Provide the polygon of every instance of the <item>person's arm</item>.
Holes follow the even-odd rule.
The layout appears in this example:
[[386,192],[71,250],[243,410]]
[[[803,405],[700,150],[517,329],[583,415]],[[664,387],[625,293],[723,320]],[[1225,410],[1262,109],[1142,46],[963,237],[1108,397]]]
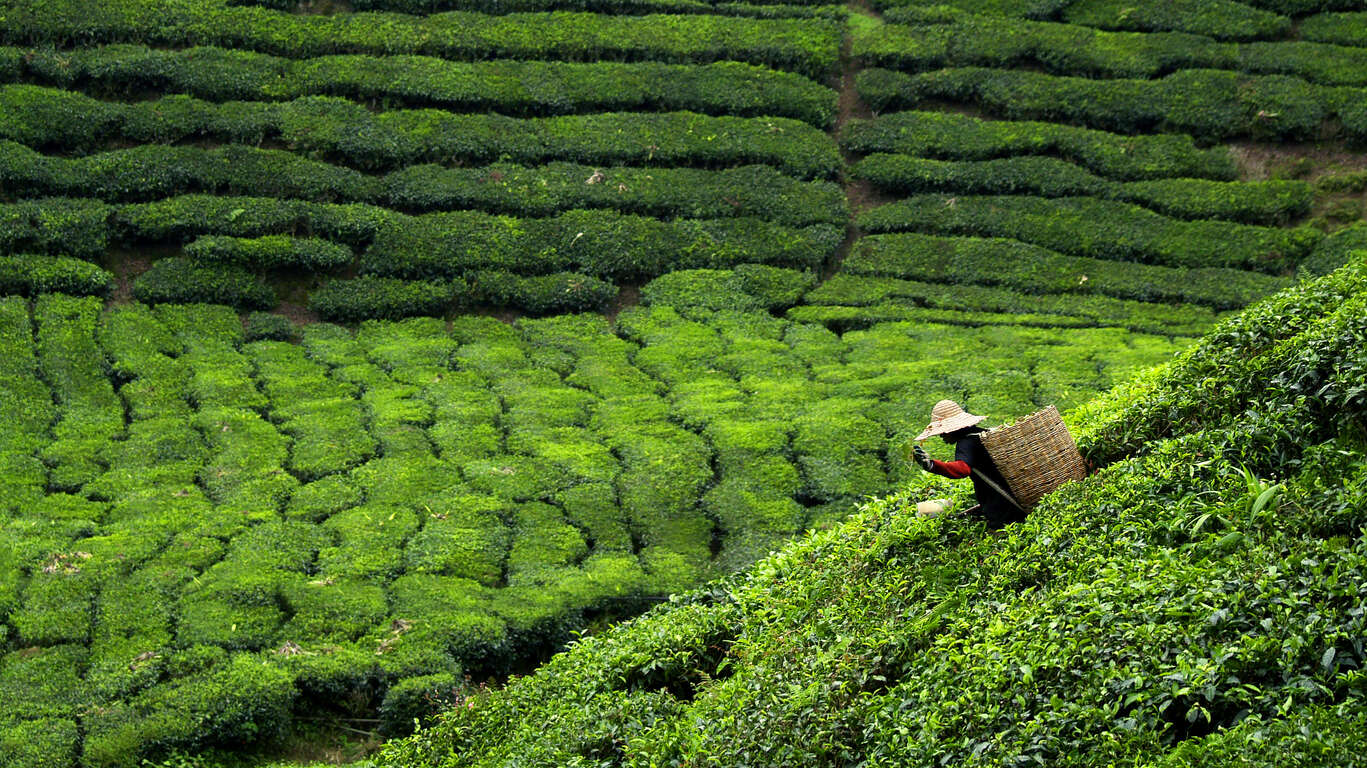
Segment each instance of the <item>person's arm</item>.
[[969,464],[956,454],[956,461],[947,462],[931,459],[919,445],[914,447],[913,452],[914,459],[925,471],[952,479],[961,479],[967,477],[971,474],[971,468]]

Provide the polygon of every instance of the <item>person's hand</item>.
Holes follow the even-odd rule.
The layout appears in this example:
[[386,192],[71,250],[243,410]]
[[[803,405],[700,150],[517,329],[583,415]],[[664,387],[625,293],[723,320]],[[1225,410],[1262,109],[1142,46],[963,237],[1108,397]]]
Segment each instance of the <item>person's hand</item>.
[[933,463],[927,452],[919,445],[915,445],[912,451],[912,458],[923,470],[930,471],[933,467]]

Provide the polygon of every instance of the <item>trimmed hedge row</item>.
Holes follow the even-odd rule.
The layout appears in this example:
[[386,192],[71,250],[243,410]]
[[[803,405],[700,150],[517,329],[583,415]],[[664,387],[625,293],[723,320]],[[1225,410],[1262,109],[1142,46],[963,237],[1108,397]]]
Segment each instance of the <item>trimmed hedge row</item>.
[[285,141],[295,149],[374,170],[438,161],[445,163],[536,162],[557,159],[596,164],[685,165],[726,166],[748,163],[770,164],[801,178],[833,178],[842,165],[838,150],[827,135],[806,123],[785,118],[712,117],[689,112],[601,114],[522,119],[490,114],[458,114],[429,109],[391,111],[377,114],[356,103],[333,97],[308,97],[281,103],[239,102],[214,103],[176,95],[149,102],[110,104],[81,94],[28,85],[0,86],[0,108],[11,116],[0,128],[0,136],[36,148],[90,151],[114,139],[148,143],[173,143],[199,137],[251,145],[269,138]]
[[[1291,20],[1285,16],[1232,0],[1168,0],[1162,3],[1126,4],[1124,0],[1076,0],[1063,9],[1061,20],[1069,23],[1105,29],[1144,32],[1172,31],[1192,33],[1223,40],[1248,41],[1266,39],[1282,39],[1291,29]],[[1305,39],[1316,39],[1305,35],[1302,21],[1301,36]]]
[[957,285],[844,274],[838,274],[804,296],[804,304],[866,307],[902,304],[941,310],[1022,315],[1033,314],[1085,318],[1088,325],[1120,327],[1142,332],[1179,335],[1198,335],[1213,324],[1216,318],[1211,309],[1192,305],[1172,306],[1113,298],[1108,296],[1057,294],[1025,294],[1000,288],[971,285]]
[[172,303],[178,304],[193,303],[225,304],[242,309],[271,309],[277,302],[276,292],[258,276],[240,267],[228,264],[201,264],[189,258],[169,257],[157,261],[134,281],[133,294],[136,299],[149,304]]
[[210,100],[287,101],[306,96],[338,96],[363,101],[474,112],[493,111],[525,117],[600,111],[689,110],[710,114],[792,117],[825,128],[834,121],[836,96],[832,89],[799,75],[738,62],[683,65],[642,62],[451,61],[429,56],[337,55],[295,59],[216,47],[164,50],[137,44],[68,50],[8,48],[2,54],[16,60],[5,79],[46,83],[68,89],[84,89],[106,97],[157,90]]
[[880,277],[896,277],[935,283],[978,284],[1003,287],[1028,294],[1064,293],[1097,294],[1140,301],[1201,304],[1219,310],[1240,308],[1290,285],[1290,280],[1240,270],[1217,268],[1173,268],[1066,255],[1020,241],[1000,238],[942,237],[911,233],[868,236],[860,239],[842,265],[843,273]]
[[285,235],[270,235],[254,238],[241,238],[208,235],[196,239],[184,247],[184,256],[193,261],[228,264],[259,270],[294,268],[309,270],[328,270],[349,264],[353,259],[352,251],[348,247],[317,238],[298,238]]
[[1188,219],[1223,219],[1247,223],[1280,224],[1308,213],[1315,196],[1311,185],[1303,181],[1226,182],[1197,179],[1165,179],[1131,182],[1114,182],[1103,179],[1067,161],[1047,156],[1022,156],[992,160],[960,162],[933,160],[902,155],[874,154],[856,163],[852,174],[891,192],[906,193],[946,191],[970,194],[1024,194],[1048,197],[1093,196],[1135,203],[1172,217]]
[[[822,0],[778,4],[772,0],[758,0],[754,2],[709,2],[701,0],[477,0],[359,0],[350,6],[356,11],[382,11],[412,14],[427,14],[458,10],[497,14],[564,10],[611,14],[638,14],[657,13],[680,14],[710,14],[762,18],[843,18],[843,12],[838,7],[820,4]],[[299,6],[299,0],[230,0],[231,5],[257,5],[291,12]]]
[[820,79],[835,71],[843,32],[839,22],[819,19],[757,19],[693,15],[606,16],[590,13],[524,13],[496,16],[466,12],[452,12],[423,17],[383,14],[289,15],[258,8],[209,7],[166,0],[110,0],[93,9],[86,0],[14,0],[7,5],[5,26],[0,29],[0,42],[15,45],[53,44],[59,45],[123,42],[161,46],[222,46],[296,58],[335,54],[417,54],[457,60],[514,59],[548,59],[572,61],[639,60],[686,63],[738,60],[792,71]]
[[618,294],[617,286],[587,275],[565,272],[528,277],[501,271],[476,271],[472,277],[472,288],[484,303],[518,308],[535,315],[541,315],[604,310]]
[[906,303],[889,302],[866,306],[807,305],[790,308],[785,316],[794,322],[817,324],[838,333],[865,331],[883,324],[902,323],[907,324],[957,326],[971,328],[997,328],[1013,326],[1046,329],[1084,329],[1097,327],[1091,319],[1076,316],[1035,313],[997,313],[921,307]]
[[911,75],[878,69],[862,70],[856,81],[861,96],[876,110],[914,107],[928,98],[975,104],[1006,119],[1037,119],[1080,124],[1099,129],[1132,133],[1150,131],[1180,132],[1211,141],[1246,136],[1287,140],[1317,138],[1330,128],[1327,121],[1337,118],[1341,135],[1354,140],[1367,140],[1367,88],[1323,88],[1289,76],[1250,76],[1215,70],[1183,70],[1157,80],[1096,80],[1011,70],[964,68]]
[[599,208],[664,218],[705,218],[756,217],[791,226],[818,224],[844,225],[850,213],[842,190],[834,182],[801,182],[769,166],[755,165],[721,169],[602,167],[556,162],[534,167],[501,163],[477,168],[445,168],[435,165],[412,166],[384,176],[384,199],[390,207],[408,210],[476,209],[530,216],[549,216],[573,208]]
[[851,53],[867,65],[912,71],[971,66],[994,67],[1038,66],[1051,73],[1102,78],[1150,78],[1180,69],[1220,69],[1259,75],[1292,75],[1317,84],[1331,86],[1367,86],[1367,49],[1300,41],[1284,42],[1224,43],[1206,37],[1177,33],[1108,32],[1077,25],[983,16],[967,16],[953,23],[911,26],[891,24],[858,26]]
[[985,197],[924,195],[876,208],[859,216],[859,225],[870,233],[921,231],[928,233],[1012,238],[1071,255],[1181,267],[1229,267],[1275,273],[1294,266],[1315,247],[1323,234],[1310,228],[1285,229],[1258,227],[1218,221],[1178,221],[1130,204],[1090,198]]
[[833,182],[801,182],[770,167],[758,165],[712,171],[686,168],[597,167],[559,162],[533,167],[504,163],[472,168],[447,168],[432,164],[407,167],[379,177],[305,158],[289,152],[234,145],[208,150],[191,146],[145,145],[75,158],[43,155],[14,141],[0,140],[0,184],[14,196],[37,197],[52,195],[98,198],[106,202],[142,202],[191,193],[266,196],[322,202],[363,202],[410,211],[469,209],[543,217],[572,208],[604,208],[660,217],[721,218],[731,216],[756,216],[791,225],[843,224],[849,216],[844,194]]
[[700,310],[704,312],[725,311],[778,311],[798,304],[804,293],[817,283],[817,276],[813,273],[754,264],[741,264],[730,270],[699,269],[674,271],[656,278],[641,288],[642,304],[671,306],[687,318]]
[[1340,45],[1361,47],[1367,45],[1367,11],[1339,13],[1322,13],[1301,20],[1298,30],[1303,39]]
[[11,203],[0,203],[0,254],[33,251],[54,254],[65,254],[84,259],[97,259],[105,254],[108,244],[107,221],[112,210],[110,206],[94,200],[82,199],[51,198]]
[[0,294],[18,294],[30,296],[46,293],[60,293],[79,296],[93,295],[106,296],[113,289],[114,276],[104,269],[90,262],[67,257],[29,254],[19,254],[11,256],[0,256]]
[[[896,153],[948,160],[981,160],[1020,154],[1060,156],[1102,177],[1123,181],[1175,177],[1185,177],[1230,180],[1237,178],[1237,169],[1227,148],[1199,149],[1189,136],[1170,135],[1124,136],[1107,132],[1041,122],[1012,122],[985,120],[953,113],[906,111],[869,120],[851,120],[842,133],[841,146],[850,151],[864,153]],[[893,78],[907,77],[893,73],[884,73]]]
[[[34,311],[38,372],[51,388],[57,417],[52,429],[53,440],[37,453],[47,468],[49,492],[74,492],[103,472],[106,444],[125,432],[123,404],[106,375],[106,364],[95,340],[95,326],[104,301],[97,297],[76,298],[59,294],[43,294],[36,299]],[[28,645],[49,645],[88,640],[92,618],[86,579],[65,579],[61,573],[53,573],[54,578],[30,585],[29,590],[44,597],[30,600],[27,608],[10,620],[22,642]]]
[[1302,277],[1317,277],[1328,274],[1348,263],[1351,259],[1354,252],[1367,251],[1367,224],[1359,223],[1333,233],[1324,238],[1311,254],[1301,263],[1298,275]]
[[725,267],[747,262],[816,269],[835,254],[844,232],[827,224],[791,229],[757,219],[683,220],[668,222],[602,211],[573,211],[548,219],[518,219],[472,212],[434,214],[418,217],[394,216],[381,224],[373,242],[359,259],[363,273],[417,279],[454,276],[470,270],[489,269],[535,275],[577,269],[595,277],[626,281],[648,278],[676,269]]
[[396,319],[413,316],[445,316],[462,296],[468,296],[468,288],[459,283],[406,281],[397,279],[364,276],[352,279],[331,280],[309,294],[308,308],[324,320],[333,322],[352,323],[370,319]]

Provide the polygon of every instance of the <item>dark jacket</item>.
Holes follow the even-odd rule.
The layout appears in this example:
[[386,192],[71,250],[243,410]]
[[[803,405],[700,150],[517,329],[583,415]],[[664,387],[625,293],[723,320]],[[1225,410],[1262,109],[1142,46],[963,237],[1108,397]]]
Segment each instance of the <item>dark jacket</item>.
[[1010,490],[978,436],[983,430],[974,426],[955,445],[955,460],[951,462],[934,461],[932,472],[951,478],[971,477],[979,508],[978,512],[987,522],[989,527],[998,528],[1012,522],[1019,522],[1025,518],[1025,513],[980,478],[979,473],[986,476],[1003,489]]

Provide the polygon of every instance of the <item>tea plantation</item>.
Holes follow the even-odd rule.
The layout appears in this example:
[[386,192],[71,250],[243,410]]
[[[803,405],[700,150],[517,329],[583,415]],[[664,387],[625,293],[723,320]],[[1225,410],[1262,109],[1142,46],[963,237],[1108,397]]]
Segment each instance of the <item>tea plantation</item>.
[[[1314,729],[1336,751],[1358,744],[1361,482],[1361,265],[1351,254],[1367,247],[1367,17],[1356,0],[1186,0],[1136,7],[1107,0],[878,0],[868,3],[678,0],[0,0],[0,768],[115,768],[258,759],[318,718],[389,739],[454,703],[461,711],[378,758],[391,765],[1199,764],[1203,753],[1231,756]],[[961,520],[916,521],[906,503],[946,492],[906,462],[910,441],[941,397],[1000,423],[1052,403],[1067,411],[1091,459],[1110,467],[998,539]]]

